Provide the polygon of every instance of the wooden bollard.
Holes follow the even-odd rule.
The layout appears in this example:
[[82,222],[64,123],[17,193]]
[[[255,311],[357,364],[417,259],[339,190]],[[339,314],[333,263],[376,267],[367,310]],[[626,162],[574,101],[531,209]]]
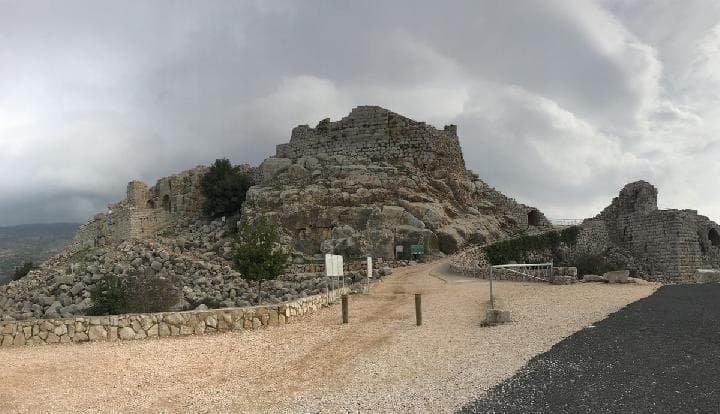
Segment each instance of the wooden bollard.
[[348,324],[348,296],[347,294],[343,294],[341,298],[342,302],[342,323],[344,324]]
[[422,323],[422,309],[421,298],[421,294],[415,294],[415,305],[416,321],[416,325],[421,327]]

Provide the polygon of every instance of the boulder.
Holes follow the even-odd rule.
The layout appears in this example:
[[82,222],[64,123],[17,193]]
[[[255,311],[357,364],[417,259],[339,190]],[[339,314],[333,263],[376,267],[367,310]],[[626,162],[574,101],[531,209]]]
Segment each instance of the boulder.
[[629,270],[619,270],[615,271],[607,272],[603,274],[603,278],[607,280],[610,283],[627,283],[629,275]]
[[463,244],[464,240],[462,236],[458,233],[457,229],[449,226],[445,226],[436,231],[440,251],[447,254],[451,254],[457,252]]
[[486,313],[486,317],[484,321],[483,320],[483,325],[490,326],[507,323],[511,321],[510,316],[510,311],[497,309],[488,309]]
[[693,278],[695,283],[716,283],[720,282],[720,270],[716,269],[697,269],[695,273]]
[[583,282],[608,282],[608,280],[601,276],[597,275],[590,274],[588,275],[584,275],[583,278]]
[[259,168],[262,176],[263,183],[268,183],[279,173],[289,168],[292,164],[292,160],[285,158],[268,158],[261,164]]
[[88,337],[90,341],[94,341],[105,340],[107,339],[107,332],[104,327],[99,325],[94,325],[96,326],[91,326],[88,331]]
[[135,331],[130,327],[124,327],[119,330],[119,338],[123,340],[130,340],[135,338]]

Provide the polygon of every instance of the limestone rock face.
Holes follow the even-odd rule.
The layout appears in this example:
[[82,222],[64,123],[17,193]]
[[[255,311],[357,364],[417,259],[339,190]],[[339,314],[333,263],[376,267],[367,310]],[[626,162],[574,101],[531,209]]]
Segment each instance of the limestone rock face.
[[[281,226],[285,242],[300,254],[309,257],[322,253],[342,254],[350,258],[371,255],[375,257],[394,258],[396,246],[402,245],[406,254],[412,244],[422,244],[429,255],[454,253],[467,244],[494,240],[532,225],[547,226],[549,222],[535,209],[522,205],[494,190],[466,169],[455,126],[447,126],[442,130],[409,119],[379,107],[358,107],[339,122],[321,121],[316,128],[301,126],[294,129],[289,143],[278,146],[276,157],[265,160],[260,168],[262,180],[247,193],[245,214],[268,213]],[[528,217],[534,217],[535,223],[528,223]]]

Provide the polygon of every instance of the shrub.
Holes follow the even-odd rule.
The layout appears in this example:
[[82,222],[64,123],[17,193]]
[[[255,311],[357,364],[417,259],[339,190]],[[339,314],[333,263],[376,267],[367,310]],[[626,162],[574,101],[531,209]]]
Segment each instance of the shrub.
[[35,269],[38,267],[31,261],[25,261],[22,265],[15,268],[15,271],[13,276],[13,280],[18,280],[23,277],[27,275],[30,271]]
[[87,314],[92,315],[109,315],[129,313],[143,313],[167,311],[180,300],[180,290],[171,276],[158,274],[140,276],[142,275],[118,276],[109,274],[97,282],[91,291],[92,307],[88,309]]
[[233,268],[241,273],[242,277],[249,280],[258,281],[258,304],[260,300],[261,286],[264,280],[271,280],[283,274],[287,267],[289,255],[278,248],[279,234],[276,227],[263,215],[252,222],[245,216],[241,221],[235,245],[233,259]]
[[582,276],[590,274],[601,275],[606,272],[616,270],[617,266],[610,263],[607,260],[603,255],[597,254],[584,254],[576,257],[574,261],[574,264],[578,271],[578,276]]
[[580,229],[578,226],[572,226],[560,231],[551,231],[533,235],[524,235],[516,238],[505,240],[487,245],[483,249],[488,260],[493,265],[504,264],[512,261],[522,263],[526,262],[532,257],[544,256],[548,260],[561,261],[561,246],[571,247],[576,244]]
[[237,166],[234,168],[228,159],[217,159],[207,172],[201,179],[200,184],[202,192],[205,198],[203,206],[203,211],[208,217],[215,218],[223,216],[230,216],[240,211],[242,205],[245,200],[247,191],[253,184],[251,178],[243,173]]

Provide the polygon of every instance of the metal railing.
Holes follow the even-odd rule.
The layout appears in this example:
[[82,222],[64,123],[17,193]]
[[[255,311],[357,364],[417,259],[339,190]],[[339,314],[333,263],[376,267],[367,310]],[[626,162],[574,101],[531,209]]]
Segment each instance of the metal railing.
[[561,226],[567,226],[578,225],[582,223],[585,219],[568,219],[564,218],[556,219],[551,218],[549,220],[551,224]]
[[528,264],[508,264],[491,266],[491,273],[495,270],[502,270],[527,277],[528,278],[543,281],[548,281],[552,278],[553,270],[553,262],[548,263]]

